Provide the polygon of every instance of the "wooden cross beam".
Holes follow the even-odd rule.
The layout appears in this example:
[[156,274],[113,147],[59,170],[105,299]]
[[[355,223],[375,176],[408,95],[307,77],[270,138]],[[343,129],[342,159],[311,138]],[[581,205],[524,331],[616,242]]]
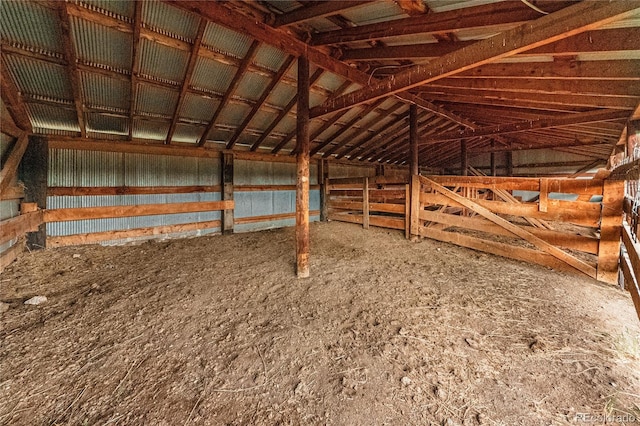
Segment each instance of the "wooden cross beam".
[[357,91],[326,101],[323,105],[313,108],[311,112],[311,116],[319,116],[349,108],[369,101],[399,93],[464,71],[544,45],[555,42],[598,27],[635,12],[640,6],[640,1],[634,0],[611,2],[603,2],[592,0],[587,0],[579,3],[502,33],[451,53],[423,65],[417,65],[383,80],[374,83]]
[[[20,131],[25,131],[32,132],[31,122],[23,99],[9,72],[4,64],[4,61],[0,61],[0,94],[4,104],[13,120],[13,124],[20,130],[12,132],[14,137],[19,136]],[[3,129],[6,128],[4,124],[4,116],[3,119]]]
[[178,101],[173,115],[165,143],[170,144],[176,129],[181,110],[185,100],[198,57],[202,40],[207,24],[207,19],[200,19],[200,21],[196,37],[195,37],[191,51],[189,60],[179,95]]
[[13,180],[17,174],[18,167],[26,150],[29,140],[28,134],[24,131],[17,139],[0,172],[0,195],[6,192],[11,185]]

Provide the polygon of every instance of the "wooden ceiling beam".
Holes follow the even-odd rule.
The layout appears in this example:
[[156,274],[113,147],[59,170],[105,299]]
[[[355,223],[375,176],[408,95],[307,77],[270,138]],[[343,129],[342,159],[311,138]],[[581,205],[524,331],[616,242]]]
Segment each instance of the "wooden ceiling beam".
[[[491,4],[459,9],[445,12],[433,13],[401,19],[359,26],[351,28],[325,32],[313,35],[311,45],[322,45],[339,44],[360,41],[378,40],[391,37],[415,34],[426,34],[447,33],[463,29],[495,27],[511,24],[515,25],[538,18],[540,14],[518,1],[508,1],[495,4]],[[545,2],[548,11],[556,11],[568,6],[570,2]]]
[[463,72],[499,59],[504,58],[584,32],[629,15],[640,6],[640,1],[630,0],[622,2],[601,2],[588,0],[584,1],[520,26],[443,56],[424,65],[417,65],[386,79],[374,83],[357,91],[326,101],[323,105],[313,108],[311,116],[318,116],[349,108],[366,102],[395,94]]
[[[298,98],[298,94],[296,93],[289,102],[272,122],[269,126],[258,139],[250,148],[251,151],[256,151],[273,131],[282,120],[286,116],[290,113],[293,108],[297,103]],[[310,78],[310,85],[313,85],[323,74],[325,70],[318,68]],[[282,144],[283,147],[286,143]]]
[[62,41],[65,59],[66,59],[68,71],[76,112],[81,137],[85,138],[87,136],[86,131],[86,121],[84,116],[83,95],[77,65],[77,58],[75,45],[71,33],[71,27],[70,16],[67,8],[68,2],[58,2],[58,13],[61,21]]
[[[130,79],[130,85],[129,126],[128,130],[129,138],[132,140],[133,136],[134,120],[138,89],[139,71],[140,42],[142,25],[142,10],[143,0],[135,2],[134,8],[132,47],[132,63]],[[74,7],[68,10],[75,10],[76,4]]]
[[[527,56],[573,56],[585,53],[615,51],[637,50],[640,37],[640,28],[617,28],[588,31],[566,39],[530,50],[523,54]],[[438,57],[473,44],[475,40],[468,41],[427,43],[420,44],[402,45],[354,49],[346,49],[342,51],[340,59],[347,62],[370,61],[380,61],[404,59],[421,59]]]
[[473,130],[457,131],[440,134],[420,141],[419,145],[426,145],[438,142],[451,141],[477,137],[483,137],[524,132],[536,129],[542,129],[566,126],[576,124],[598,122],[625,119],[630,114],[626,111],[597,110],[584,113],[572,114],[568,114],[551,118],[547,118],[536,120],[527,120],[521,122],[497,125]]
[[200,47],[208,21],[205,19],[200,19],[200,21],[195,39],[194,40],[191,51],[185,74],[180,91],[177,104],[173,115],[165,143],[170,144],[173,138],[178,123],[178,119],[188,91],[197,60],[199,56]]
[[238,139],[258,112],[259,112],[269,96],[285,75],[295,61],[295,56],[289,56],[264,90],[260,98],[255,103],[250,112],[238,128],[227,144],[227,148],[230,149],[235,145]]
[[286,26],[301,23],[313,19],[331,16],[363,5],[371,2],[371,0],[360,0],[338,1],[333,1],[329,0],[316,3],[310,6],[301,7],[290,12],[284,13],[276,16],[274,22],[273,26],[276,27]]
[[240,82],[257,52],[260,42],[254,39],[233,78],[221,100],[219,105],[199,141],[197,146],[203,146],[206,142],[209,132],[213,129],[218,118],[237,88]]

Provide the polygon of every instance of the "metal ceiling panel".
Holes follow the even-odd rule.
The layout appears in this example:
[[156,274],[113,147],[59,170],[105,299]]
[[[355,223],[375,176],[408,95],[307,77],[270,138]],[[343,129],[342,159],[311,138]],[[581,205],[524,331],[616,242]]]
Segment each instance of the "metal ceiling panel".
[[215,92],[221,94],[225,93],[237,71],[237,68],[231,65],[221,63],[207,58],[199,57],[195,66],[191,81],[191,86]]
[[280,50],[270,45],[266,44],[262,44],[257,51],[253,62],[258,65],[264,67],[273,71],[277,71],[282,65],[288,56],[287,54]]
[[136,103],[136,113],[141,114],[157,114],[167,116],[173,116],[177,103],[179,95],[178,91],[172,91],[161,87],[144,84],[140,84],[137,94]]
[[73,100],[72,90],[66,67],[35,59],[9,54],[4,54],[3,58],[9,71],[17,85],[19,90],[24,94],[35,95],[63,100]]
[[374,2],[362,5],[362,6],[340,12],[340,15],[359,26],[406,17],[407,15],[399,5],[394,2],[388,2]]
[[198,142],[204,131],[206,127],[187,124],[179,123],[176,128],[172,141],[177,142],[192,143],[194,144]]
[[130,70],[132,59],[132,35],[101,25],[71,16],[71,33],[79,60],[94,64],[105,65],[112,68],[123,70]]
[[0,1],[0,15],[2,22],[0,26],[0,37],[4,41],[18,44],[29,47],[41,49],[51,52],[63,53],[64,49],[62,43],[62,38],[58,15],[54,10],[41,6],[37,4],[20,1]]
[[114,108],[122,110],[128,110],[130,106],[129,98],[130,94],[130,84],[122,80],[109,77],[101,74],[94,73],[80,72],[80,78],[85,104],[89,106],[98,107]]
[[251,37],[234,31],[212,22],[209,22],[203,35],[202,43],[207,46],[223,54],[237,58],[244,58],[252,42]]
[[220,114],[217,122],[221,125],[235,126],[239,126],[243,121],[250,111],[251,107],[245,104],[229,103],[224,108]]
[[168,133],[170,123],[163,121],[155,121],[140,119],[134,119],[132,133],[133,138],[157,140],[165,140]]
[[234,94],[239,97],[245,99],[255,100],[259,99],[262,94],[271,81],[271,79],[262,75],[250,72],[246,72],[241,79]]
[[61,108],[43,104],[28,103],[26,106],[33,128],[53,129],[76,132],[80,131],[77,119],[76,111],[72,109]]
[[276,86],[267,99],[267,104],[275,105],[282,108],[287,105],[297,92],[296,88],[286,83],[281,82]]
[[132,20],[134,15],[135,7],[135,1],[123,0],[84,0],[78,1],[76,0],[77,3],[82,5],[91,9],[96,9],[114,14],[120,17],[124,17]]
[[163,45],[143,38],[140,42],[140,74],[155,77],[177,83],[181,82],[184,78],[190,54],[185,51]]
[[90,131],[98,133],[103,133],[127,136],[129,132],[129,119],[122,117],[99,113],[90,113],[86,115],[87,123],[87,131]]
[[276,117],[276,114],[271,112],[265,111],[258,111],[252,119],[249,124],[249,128],[261,131],[265,130],[273,121]]
[[142,21],[145,26],[158,30],[163,33],[167,33],[186,41],[193,42],[196,35],[199,24],[199,17],[182,9],[170,5],[164,2],[156,1],[144,1],[142,9]]
[[184,100],[180,114],[180,117],[187,119],[208,122],[212,118],[220,103],[219,99],[214,99],[201,96],[191,93],[187,93]]

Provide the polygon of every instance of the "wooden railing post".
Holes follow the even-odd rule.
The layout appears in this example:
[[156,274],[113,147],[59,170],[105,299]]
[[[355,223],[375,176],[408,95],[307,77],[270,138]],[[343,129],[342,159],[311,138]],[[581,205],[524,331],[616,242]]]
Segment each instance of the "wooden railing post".
[[409,218],[410,222],[409,233],[410,239],[413,241],[419,239],[419,225],[420,203],[421,184],[419,175],[412,175],[410,183],[410,207],[409,211],[410,213]]
[[624,192],[624,181],[609,180],[605,180],[603,186],[603,192],[602,209],[600,231],[600,240],[598,250],[597,280],[612,284],[617,284],[622,220]]
[[320,221],[328,221],[328,208],[327,206],[329,193],[328,190],[328,169],[329,165],[327,159],[322,159],[318,161],[318,183],[320,186]]
[[363,180],[363,229],[369,229],[369,178],[365,177]]
[[[234,185],[233,181],[234,173],[234,153],[222,153],[221,162],[221,169],[222,201],[234,200]],[[234,227],[234,209],[226,209],[222,211],[222,232],[224,235],[233,233]]]

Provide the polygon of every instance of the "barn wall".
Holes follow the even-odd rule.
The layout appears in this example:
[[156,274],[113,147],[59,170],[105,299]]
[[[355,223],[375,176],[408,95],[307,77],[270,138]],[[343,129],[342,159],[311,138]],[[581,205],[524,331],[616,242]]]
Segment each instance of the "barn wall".
[[[20,204],[20,200],[16,199],[12,200],[6,200],[0,201],[0,220],[5,220],[19,215]],[[0,158],[3,164],[15,141],[15,139],[3,133],[0,133]],[[17,242],[17,238],[13,240],[0,245],[0,255],[13,246]]]

